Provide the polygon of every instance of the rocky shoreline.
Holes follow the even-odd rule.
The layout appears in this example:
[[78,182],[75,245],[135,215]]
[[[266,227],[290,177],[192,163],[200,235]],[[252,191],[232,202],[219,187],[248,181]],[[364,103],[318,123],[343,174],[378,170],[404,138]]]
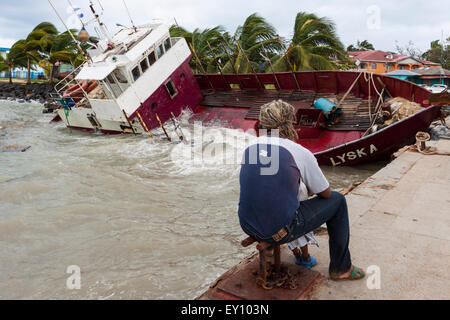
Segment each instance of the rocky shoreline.
[[11,100],[21,102],[26,102],[35,101],[40,103],[44,105],[44,109],[43,112],[51,112],[58,107],[57,103],[52,99],[52,93],[56,93],[52,84],[46,83],[36,83],[29,85],[18,83],[8,84],[10,83],[0,83],[0,100]]

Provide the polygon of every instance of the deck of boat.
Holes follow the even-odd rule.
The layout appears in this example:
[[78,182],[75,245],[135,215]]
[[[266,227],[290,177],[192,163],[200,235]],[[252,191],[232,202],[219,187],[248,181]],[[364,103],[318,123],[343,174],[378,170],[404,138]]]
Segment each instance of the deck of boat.
[[[271,101],[281,99],[293,105],[297,110],[303,108],[313,108],[314,101],[319,98],[337,99],[339,102],[342,98],[344,94],[338,94],[318,93],[313,91],[301,90],[275,90],[271,89],[261,90],[251,90],[231,89],[227,90],[203,90],[203,98],[201,105],[209,107],[220,108],[244,108],[249,109],[244,119],[258,120],[261,105]],[[369,116],[369,101],[349,94],[341,105],[343,112],[338,122],[328,125],[328,130],[337,131],[352,131],[359,130],[364,131],[368,129],[370,125]],[[374,102],[371,107],[374,108]]]

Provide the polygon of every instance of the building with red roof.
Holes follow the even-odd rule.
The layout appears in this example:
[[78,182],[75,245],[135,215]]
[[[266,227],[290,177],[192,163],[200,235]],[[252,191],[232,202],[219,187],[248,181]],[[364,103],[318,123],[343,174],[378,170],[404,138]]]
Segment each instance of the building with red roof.
[[354,60],[360,70],[366,70],[378,74],[382,74],[398,70],[414,70],[427,67],[430,68],[441,68],[440,64],[408,56],[380,50],[373,50],[371,51],[353,51],[349,52],[350,57]]

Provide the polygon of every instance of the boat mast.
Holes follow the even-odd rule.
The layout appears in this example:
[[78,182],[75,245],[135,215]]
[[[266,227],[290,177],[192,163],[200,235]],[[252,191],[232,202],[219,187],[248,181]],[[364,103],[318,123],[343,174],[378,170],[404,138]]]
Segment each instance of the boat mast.
[[72,38],[77,48],[81,53],[85,61],[90,62],[91,60],[87,54],[86,56],[86,54],[79,44],[70,30],[61,17],[55,7],[51,1],[52,0],[48,0],[49,3],[62,23],[66,29],[68,33]]
[[104,10],[99,0],[98,2],[102,10],[102,12],[100,15],[95,11],[93,2],[90,0],[90,6],[89,6],[94,16],[94,18],[98,24],[100,28],[100,30],[108,41],[109,44],[112,44],[112,39],[104,23],[100,20],[100,16],[103,12]]
[[133,27],[135,32],[137,32],[137,28],[132,18],[128,8],[126,4],[125,0],[123,0],[123,3],[125,7],[129,17],[131,23]]

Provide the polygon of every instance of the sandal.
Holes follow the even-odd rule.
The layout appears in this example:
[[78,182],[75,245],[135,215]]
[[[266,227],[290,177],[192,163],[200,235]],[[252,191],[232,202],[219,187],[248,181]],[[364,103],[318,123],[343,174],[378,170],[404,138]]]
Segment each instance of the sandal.
[[353,266],[353,269],[349,276],[344,278],[340,278],[341,275],[338,275],[330,274],[330,279],[334,281],[347,280],[359,280],[365,277],[365,274],[363,270],[355,266]]
[[306,260],[301,257],[303,256],[299,256],[297,257],[296,258],[296,264],[304,267],[305,268],[309,269],[313,267],[317,264],[316,258],[313,256],[308,256],[310,257]]

